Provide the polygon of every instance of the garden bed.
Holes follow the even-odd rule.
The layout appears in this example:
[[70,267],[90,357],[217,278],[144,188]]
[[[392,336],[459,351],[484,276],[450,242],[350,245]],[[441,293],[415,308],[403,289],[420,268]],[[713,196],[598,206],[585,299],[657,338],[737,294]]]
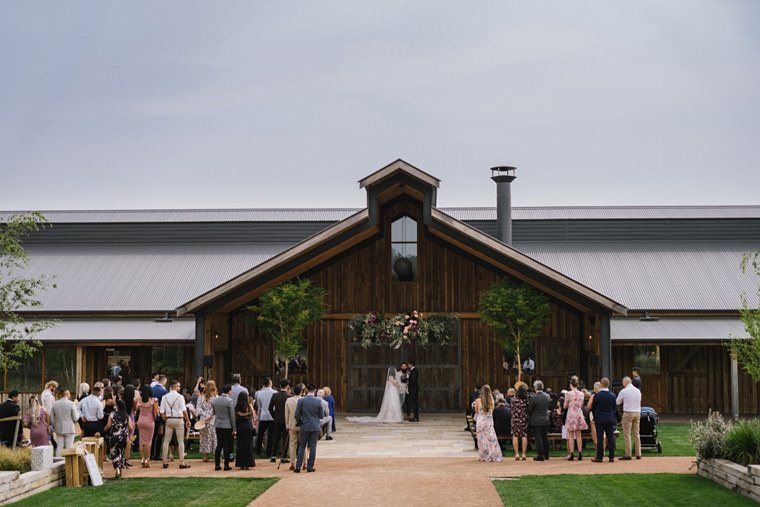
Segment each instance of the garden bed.
[[698,464],[698,475],[706,478],[722,486],[732,490],[755,501],[760,502],[760,465],[753,465],[743,466],[733,462],[723,459],[703,459]]
[[63,485],[65,478],[65,467],[63,459],[59,458],[54,461],[52,468],[41,471],[32,471],[21,474],[17,471],[0,471],[0,505],[4,505],[16,501],[57,486]]

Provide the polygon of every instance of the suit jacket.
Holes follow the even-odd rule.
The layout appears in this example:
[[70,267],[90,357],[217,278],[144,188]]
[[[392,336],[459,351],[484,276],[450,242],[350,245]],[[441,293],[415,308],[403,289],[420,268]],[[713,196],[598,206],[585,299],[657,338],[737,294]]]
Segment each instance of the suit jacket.
[[59,434],[72,434],[76,433],[76,429],[75,425],[80,416],[78,411],[73,401],[65,398],[62,398],[53,404],[50,415],[50,422],[55,432]]
[[470,393],[468,406],[466,408],[466,414],[472,415],[473,413],[473,405],[478,398],[480,398],[480,391],[478,390],[479,391],[474,391]]
[[[0,441],[6,442],[12,444],[14,437],[14,432],[16,428],[17,421],[13,420],[1,423],[0,424]],[[20,406],[8,398],[4,403],[0,404],[0,419],[19,415],[20,411]],[[23,433],[23,422],[18,425],[19,431],[17,437],[17,442],[21,441]]]
[[299,400],[296,408],[295,415],[296,421],[301,421],[300,427],[301,431],[320,431],[320,421],[324,412],[322,401],[324,400],[310,394]]
[[511,435],[511,408],[505,405],[494,407],[492,414],[494,429],[497,436],[507,436]]
[[215,428],[224,429],[235,429],[235,425],[236,423],[232,398],[227,395],[220,395],[215,398],[212,403],[212,409],[215,416],[214,424]]
[[637,389],[641,390],[642,386],[642,381],[640,376],[634,376],[632,379],[632,383]]
[[409,393],[415,393],[419,392],[419,381],[418,370],[415,366],[409,373],[408,384],[407,383]]
[[300,396],[292,396],[285,401],[285,423],[288,430],[299,430],[299,428],[296,424],[295,412],[299,401],[301,399]]
[[[231,386],[232,387],[230,395],[229,395],[232,400],[234,406],[237,402],[238,397],[241,392],[244,392],[250,396],[249,391],[245,387],[238,383],[236,383]],[[261,407],[259,407],[259,411],[261,411]]]
[[285,425],[285,402],[292,396],[286,391],[281,390],[274,394],[271,398],[268,409],[276,424]]
[[528,404],[528,412],[530,424],[533,426],[547,426],[551,425],[550,414],[551,397],[546,393],[542,391],[538,391],[530,397]]
[[592,402],[591,409],[594,415],[594,421],[597,423],[616,424],[616,396],[608,390],[601,390],[594,394],[594,398]]

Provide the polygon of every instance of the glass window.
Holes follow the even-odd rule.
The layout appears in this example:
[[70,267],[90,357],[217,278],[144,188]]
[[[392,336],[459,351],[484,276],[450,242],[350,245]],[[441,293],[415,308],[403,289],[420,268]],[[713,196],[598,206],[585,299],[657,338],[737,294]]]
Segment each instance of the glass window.
[[12,371],[8,369],[7,374],[5,388],[6,391],[16,390],[21,391],[41,391],[42,387],[42,378],[43,352],[41,349],[32,356],[21,361],[22,365]]
[[641,375],[652,374],[660,374],[660,348],[656,345],[646,346],[634,346],[634,366],[639,368]]
[[391,226],[391,261],[392,279],[395,281],[417,281],[417,222],[411,218],[405,216],[393,222]]
[[58,348],[51,348],[45,347],[44,351],[45,355],[45,381],[54,380],[58,382],[60,386],[75,390],[80,381],[76,377],[76,347]]
[[152,356],[153,371],[158,371],[166,375],[180,375],[184,374],[184,352],[185,348],[182,346],[164,346],[162,347],[153,347]]

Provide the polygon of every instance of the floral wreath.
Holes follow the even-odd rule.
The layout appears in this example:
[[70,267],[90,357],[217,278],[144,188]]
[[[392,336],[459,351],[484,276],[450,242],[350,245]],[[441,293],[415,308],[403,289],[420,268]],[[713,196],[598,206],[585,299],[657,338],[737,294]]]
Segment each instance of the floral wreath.
[[375,345],[387,345],[394,349],[398,349],[405,344],[425,346],[430,343],[445,345],[455,336],[457,318],[456,314],[438,314],[426,316],[415,310],[404,314],[400,314],[387,318],[377,311],[361,315],[357,315],[348,322],[349,329],[353,332],[352,340],[359,343],[365,348]]

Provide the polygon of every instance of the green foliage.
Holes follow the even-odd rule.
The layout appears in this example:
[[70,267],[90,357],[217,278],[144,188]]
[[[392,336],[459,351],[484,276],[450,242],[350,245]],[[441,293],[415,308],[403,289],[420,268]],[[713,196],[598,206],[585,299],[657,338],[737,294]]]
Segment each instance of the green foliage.
[[50,489],[14,503],[18,507],[59,507],[63,505],[75,505],[79,507],[101,507],[120,499],[118,503],[125,502],[131,505],[139,505],[169,507],[182,507],[212,505],[216,507],[244,507],[250,504],[279,480],[278,478],[228,477],[202,481],[199,477],[128,478],[129,471],[124,471],[124,479],[108,480],[104,487],[65,488],[61,487]]
[[353,332],[353,340],[361,343],[364,348],[374,345],[388,345],[396,350],[405,344],[424,346],[430,343],[445,345],[455,336],[457,316],[453,314],[440,314],[425,316],[416,310],[388,318],[376,311],[362,315],[358,315],[349,321],[348,326]]
[[505,350],[517,354],[518,366],[518,382],[521,376],[522,368],[521,353],[525,351],[531,339],[538,338],[551,314],[551,308],[545,295],[527,284],[517,284],[505,277],[500,283],[481,293],[480,297],[479,312],[482,320],[486,322],[492,329],[495,335],[495,341]]
[[21,473],[25,473],[31,470],[31,448],[29,447],[12,449],[4,446],[0,446],[0,471],[17,471]]
[[40,332],[55,325],[54,321],[46,320],[26,320],[17,313],[22,310],[38,308],[43,305],[37,296],[38,292],[55,286],[48,277],[30,278],[22,276],[30,261],[30,257],[22,245],[22,238],[48,223],[40,213],[35,212],[22,215],[13,215],[0,229],[0,367],[10,371],[19,367],[23,359],[29,357],[40,348],[41,344],[33,338]]
[[725,436],[725,448],[727,459],[745,466],[749,464],[760,464],[760,420],[755,419],[748,421],[741,421],[732,425]]
[[[298,352],[302,344],[301,332],[310,324],[319,320],[324,313],[326,291],[322,288],[313,286],[309,280],[298,280],[293,282],[289,282],[269,290],[259,297],[258,304],[246,307],[255,313],[255,317],[251,323],[259,327],[273,339],[276,353],[287,358]],[[288,362],[286,361],[285,377],[287,378]]]
[[702,422],[693,422],[688,435],[689,441],[693,444],[696,451],[696,456],[698,461],[706,459],[724,459],[727,455],[725,437],[732,425],[724,420],[720,413],[711,411],[706,421]]
[[[755,382],[760,382],[760,284],[757,293],[757,302],[752,306],[746,293],[740,295],[742,306],[740,313],[749,339],[742,339],[735,338],[726,344],[731,351],[736,354],[738,362],[747,373],[752,377]],[[760,277],[760,251],[752,253],[745,253],[740,266],[743,272],[750,268]]]

